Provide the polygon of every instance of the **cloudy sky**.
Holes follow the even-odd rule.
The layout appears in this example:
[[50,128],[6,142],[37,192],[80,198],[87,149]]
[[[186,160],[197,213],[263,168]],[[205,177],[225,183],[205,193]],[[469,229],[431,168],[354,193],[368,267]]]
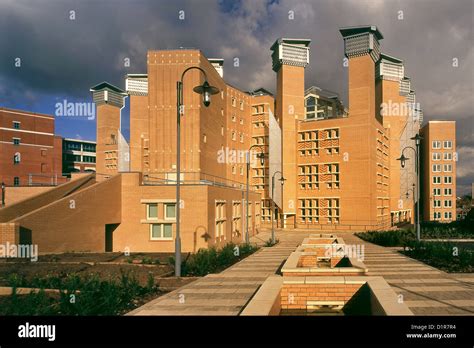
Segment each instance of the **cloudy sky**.
[[[474,178],[474,136],[473,132],[474,102],[474,35],[473,24],[474,12],[472,0],[388,0],[384,1],[368,0],[252,0],[230,1],[206,0],[155,0],[151,1],[137,0],[66,1],[52,0],[0,0],[0,106],[54,114],[57,101],[90,101],[89,87],[105,80],[124,88],[123,76],[127,73],[146,73],[146,50],[185,47],[199,47],[207,57],[221,57],[225,59],[224,69],[225,79],[230,83],[244,90],[262,87],[275,91],[275,74],[271,69],[270,46],[280,36],[312,39],[310,64],[306,72],[306,86],[315,85],[338,92],[347,106],[347,69],[343,65],[343,42],[338,31],[338,27],[372,24],[378,26],[385,38],[381,43],[383,52],[404,59],[406,74],[412,78],[412,85],[424,111],[425,120],[447,119],[457,121],[457,131],[459,159],[458,170],[458,194],[468,193]],[[56,132],[62,136],[95,139],[95,123],[87,118],[57,117]],[[239,67],[233,67],[233,58],[239,58]],[[130,59],[130,67],[123,66],[126,58]]]

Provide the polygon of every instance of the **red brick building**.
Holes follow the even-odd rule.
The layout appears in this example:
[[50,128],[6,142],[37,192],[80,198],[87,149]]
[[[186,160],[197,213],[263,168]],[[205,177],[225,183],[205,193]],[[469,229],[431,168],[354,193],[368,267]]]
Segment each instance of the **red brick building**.
[[62,181],[62,138],[54,135],[55,127],[55,120],[53,116],[49,115],[11,109],[0,107],[0,182],[4,182],[8,186],[47,185],[56,184]]

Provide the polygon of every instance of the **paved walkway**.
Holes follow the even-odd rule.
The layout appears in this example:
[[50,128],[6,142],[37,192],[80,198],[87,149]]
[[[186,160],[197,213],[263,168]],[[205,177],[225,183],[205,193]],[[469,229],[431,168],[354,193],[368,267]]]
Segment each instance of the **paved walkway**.
[[[256,253],[218,274],[209,275],[154,300],[132,311],[128,315],[238,315],[259,287],[269,275],[275,274],[282,264],[290,254],[311,231],[278,231],[279,244],[271,248],[263,248]],[[350,233],[336,232],[348,244],[365,244],[365,263],[369,269],[369,275],[383,276],[397,294],[402,295],[405,302],[415,315],[474,315],[474,274],[449,274],[402,255],[395,250],[378,246],[361,240]],[[261,232],[253,242],[260,242],[269,238],[269,232]]]
[[[158,298],[132,311],[127,315],[238,315],[269,275],[275,274],[282,264],[301,242],[303,235],[291,234],[281,238],[280,243],[273,247],[260,249],[259,251],[220,273],[208,275],[181,288]],[[264,241],[269,239],[270,233],[263,232],[258,235],[258,239],[252,237],[252,241],[260,244]]]

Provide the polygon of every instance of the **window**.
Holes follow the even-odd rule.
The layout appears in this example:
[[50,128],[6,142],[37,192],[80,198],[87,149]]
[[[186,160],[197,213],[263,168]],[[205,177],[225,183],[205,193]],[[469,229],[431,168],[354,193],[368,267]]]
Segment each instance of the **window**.
[[96,158],[93,156],[83,156],[83,162],[90,163],[94,163],[96,162]]
[[437,196],[441,195],[441,189],[439,188],[434,188],[433,191],[433,195],[436,196]]
[[233,96],[231,99],[231,103],[234,108],[236,105],[236,100]]
[[445,212],[444,215],[445,219],[451,219],[452,217],[452,213],[450,212]]
[[444,172],[452,172],[452,165],[450,164],[444,164]]
[[158,219],[158,204],[156,203],[152,203],[147,205],[147,219]]
[[16,129],[20,129],[20,122],[16,121],[13,121],[13,128]]
[[203,134],[203,142],[206,143],[207,143],[207,138],[206,134]]
[[243,175],[243,168],[244,167],[240,166],[240,175]]
[[226,217],[226,206],[225,202],[216,202],[215,205],[215,238],[217,239],[221,239],[219,238],[225,239]]
[[439,141],[432,141],[432,148],[435,149],[440,149],[441,147],[441,142]]
[[20,181],[19,177],[14,177],[14,181],[13,185],[15,186],[19,186],[20,185]]
[[47,164],[45,163],[41,163],[41,173],[46,173],[47,171]]
[[150,232],[151,234],[150,239],[153,240],[164,240],[162,239],[168,240],[172,239],[173,234],[172,233],[172,224],[164,223],[160,224],[151,224],[150,227]]
[[43,149],[41,149],[41,155],[42,157],[46,157],[47,150]]
[[452,177],[450,176],[445,176],[444,179],[444,183],[447,184],[452,184]]
[[444,141],[443,143],[443,147],[446,149],[452,149],[452,141]]
[[232,140],[234,140],[235,142],[236,138],[236,132],[234,131],[232,131]]
[[236,174],[236,167],[234,166],[232,166],[232,174]]
[[452,153],[447,152],[445,153],[444,154],[444,160],[449,161],[453,160],[452,159]]
[[434,219],[441,219],[441,212],[434,212]]
[[176,204],[172,203],[173,204],[164,204],[164,210],[165,208],[164,215],[166,220],[171,219],[175,219],[176,217]]
[[231,116],[233,117],[231,118],[232,122],[236,122],[236,115],[235,114]]
[[21,154],[18,152],[16,152],[13,157],[13,164],[19,164],[21,161]]
[[444,195],[447,196],[451,196],[452,194],[452,189],[450,188],[445,188],[444,191]]
[[90,152],[96,152],[96,146],[97,145],[93,144],[84,143],[83,146],[83,151]]
[[240,103],[240,110],[244,110],[244,103],[242,100]]
[[444,207],[447,208],[448,208],[452,207],[452,201],[450,200],[445,200],[444,203]]
[[435,200],[433,201],[433,205],[436,209],[436,207],[441,207],[441,200]]
[[240,142],[243,143],[244,141],[244,137],[242,133],[240,135]]
[[73,142],[70,142],[66,143],[66,149],[69,150],[73,150],[80,151],[81,149],[81,144],[79,143]]
[[433,179],[433,184],[441,184],[441,177],[439,176],[434,176]]
[[224,128],[225,127],[221,126],[221,135],[224,136]]
[[244,119],[242,118],[240,118],[240,125],[243,125],[244,123]]
[[439,164],[436,164],[432,165],[432,172],[441,172],[441,165]]
[[432,159],[433,161],[437,161],[441,160],[441,153],[435,152],[433,153],[432,154]]
[[16,145],[20,145],[20,138],[13,138],[13,144]]

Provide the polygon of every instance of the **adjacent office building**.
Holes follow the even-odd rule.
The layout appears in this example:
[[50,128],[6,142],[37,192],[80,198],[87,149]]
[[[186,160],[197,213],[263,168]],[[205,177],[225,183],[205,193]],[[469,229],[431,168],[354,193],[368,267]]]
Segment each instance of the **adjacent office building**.
[[96,143],[92,141],[81,140],[79,139],[63,138],[62,144],[63,148],[63,173],[80,172],[95,172],[96,168]]
[[422,185],[422,220],[429,221],[450,222],[456,219],[456,166],[457,162],[456,143],[455,121],[430,121],[422,127],[420,133],[423,138],[421,144],[421,148],[422,158],[421,163]]
[[0,107],[0,181],[7,186],[50,185],[55,185],[62,182],[62,167],[61,163],[62,151],[62,138],[54,134],[55,125],[53,116],[49,115]]

